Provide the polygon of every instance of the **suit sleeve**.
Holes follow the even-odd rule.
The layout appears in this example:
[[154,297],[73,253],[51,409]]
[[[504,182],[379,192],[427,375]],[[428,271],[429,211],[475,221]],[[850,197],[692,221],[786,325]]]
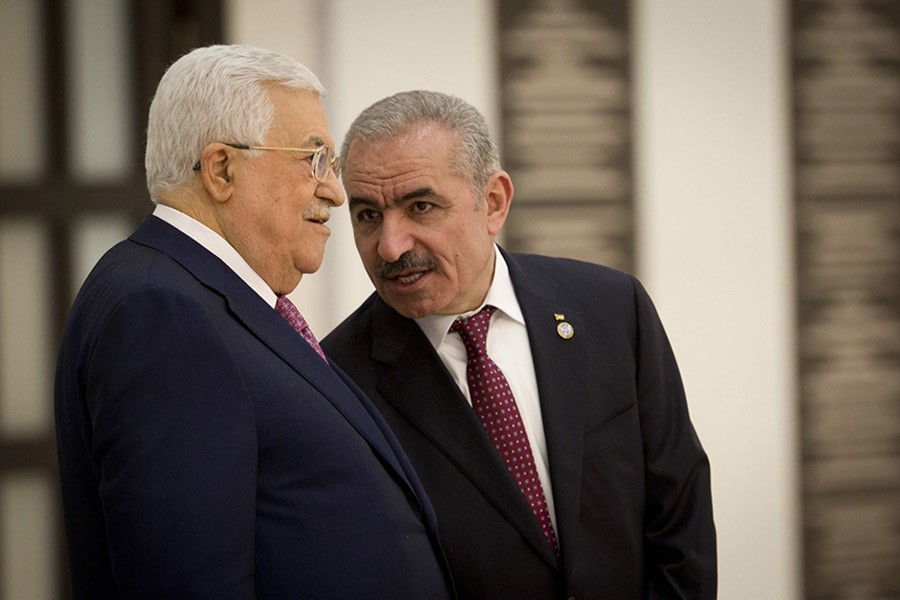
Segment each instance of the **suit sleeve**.
[[716,542],[711,503],[709,462],[691,423],[683,386],[674,355],[654,306],[643,287],[635,280],[635,295],[637,314],[637,382],[646,472],[645,552],[648,599],[715,599],[717,585]]
[[134,294],[121,301],[102,326],[83,374],[92,435],[90,451],[100,482],[101,497],[114,575],[121,594],[130,598],[186,597],[199,598],[252,598],[254,593],[254,549],[257,446],[253,412],[238,369],[239,357],[233,356],[207,311],[187,295],[157,288]]

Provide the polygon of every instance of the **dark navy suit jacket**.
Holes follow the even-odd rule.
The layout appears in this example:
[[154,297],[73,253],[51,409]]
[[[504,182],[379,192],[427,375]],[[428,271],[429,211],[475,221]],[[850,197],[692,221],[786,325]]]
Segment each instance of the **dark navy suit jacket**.
[[130,238],[111,249],[91,272],[75,302],[59,353],[55,400],[59,461],[73,588],[75,598],[419,598],[425,600],[452,596],[452,588],[437,537],[434,510],[398,443],[374,407],[341,370],[324,362],[269,305],[217,258],[187,236],[155,217],[148,217]]
[[[538,385],[562,558],[554,556],[522,494],[486,433],[419,326],[392,310],[375,294],[322,342],[327,352],[361,386],[386,417],[420,475],[440,519],[443,544],[460,598],[538,600],[567,597],[616,600],[659,599],[707,600],[716,596],[716,554],[708,461],[690,421],[681,379],[670,345],[650,299],[637,280],[619,271],[581,262],[504,252],[517,298],[524,313]],[[574,336],[566,340],[557,333],[557,313],[573,326]]]

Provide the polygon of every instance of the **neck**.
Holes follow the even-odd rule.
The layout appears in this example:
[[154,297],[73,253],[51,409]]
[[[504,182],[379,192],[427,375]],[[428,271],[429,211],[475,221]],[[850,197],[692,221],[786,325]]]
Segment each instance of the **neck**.
[[177,192],[166,196],[160,199],[159,203],[168,206],[185,214],[209,228],[224,238],[225,237],[219,223],[215,213],[211,205],[212,201],[206,196],[191,189],[184,189]]

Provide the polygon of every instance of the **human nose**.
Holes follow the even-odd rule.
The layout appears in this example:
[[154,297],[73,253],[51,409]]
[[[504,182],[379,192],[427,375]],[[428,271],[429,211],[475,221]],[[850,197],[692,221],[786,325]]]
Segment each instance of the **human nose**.
[[329,169],[328,175],[324,182],[319,182],[316,191],[316,195],[333,207],[337,207],[343,204],[345,200],[345,194],[343,188],[339,179],[333,171]]
[[377,248],[378,254],[383,261],[390,262],[396,262],[404,254],[412,250],[415,244],[414,240],[403,221],[399,219],[389,217],[385,217],[381,227]]

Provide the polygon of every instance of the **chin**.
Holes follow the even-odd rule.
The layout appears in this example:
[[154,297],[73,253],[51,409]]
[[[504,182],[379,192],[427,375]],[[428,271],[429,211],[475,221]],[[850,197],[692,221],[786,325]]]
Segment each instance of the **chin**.
[[379,292],[383,300],[397,312],[406,318],[415,319],[429,316],[436,313],[431,303],[424,301],[418,301],[407,298],[399,298]]
[[418,319],[424,317],[431,316],[427,311],[423,311],[409,310],[407,307],[395,305],[391,305],[400,315],[409,319]]
[[297,262],[295,266],[301,274],[311,274],[318,271],[323,261],[323,254],[315,258],[306,257],[304,260]]

